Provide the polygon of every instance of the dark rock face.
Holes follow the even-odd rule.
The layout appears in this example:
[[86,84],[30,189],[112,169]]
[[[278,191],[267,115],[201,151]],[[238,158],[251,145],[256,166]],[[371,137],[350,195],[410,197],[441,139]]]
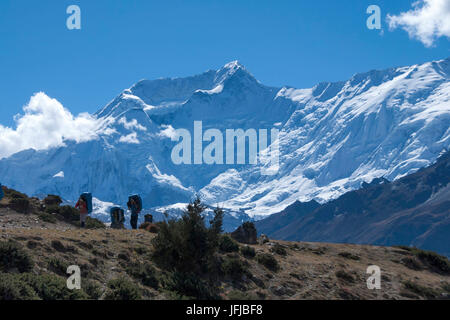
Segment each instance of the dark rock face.
[[153,216],[151,214],[147,214],[144,216],[145,222],[152,223],[153,223]]
[[446,152],[435,163],[412,174],[391,182],[384,179],[376,179],[372,183],[364,185],[361,189],[349,192],[330,202],[320,205],[316,203],[296,203],[282,211],[256,223],[259,231],[267,234],[270,238],[282,240],[367,244],[384,245],[412,245],[422,249],[436,251],[450,257],[450,152]]
[[257,242],[257,231],[255,225],[251,222],[245,222],[245,223],[241,225],[238,229],[231,233],[231,237],[238,242],[248,244],[256,244]]

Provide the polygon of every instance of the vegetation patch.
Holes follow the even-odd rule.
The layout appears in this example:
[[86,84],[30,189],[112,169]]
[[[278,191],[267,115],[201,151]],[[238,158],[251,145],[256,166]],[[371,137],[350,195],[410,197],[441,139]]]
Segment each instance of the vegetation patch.
[[439,293],[435,290],[432,288],[425,287],[411,281],[404,281],[403,284],[405,289],[413,293],[428,299],[434,299],[438,297]]
[[19,272],[28,272],[32,269],[34,264],[32,259],[22,246],[18,243],[13,241],[2,241],[0,244],[0,271],[4,272],[8,272],[17,270]]
[[129,280],[123,277],[109,281],[107,285],[108,289],[105,295],[105,300],[141,300],[141,291],[139,287]]
[[48,261],[48,269],[52,271],[61,276],[66,276],[67,274],[67,269],[69,265],[69,264],[56,257],[51,257]]
[[256,256],[256,258],[257,262],[264,266],[268,269],[274,272],[277,272],[279,269],[280,268],[278,262],[275,257],[271,254],[267,253],[261,253]]
[[239,246],[237,242],[233,240],[230,236],[226,235],[224,235],[220,237],[220,241],[219,245],[220,251],[225,253],[238,252],[239,250]]
[[411,247],[401,246],[397,246],[398,248],[409,251],[413,255],[417,257],[420,261],[431,269],[431,270],[441,274],[450,275],[450,264],[449,260],[445,257],[438,254],[434,252]]
[[249,246],[242,246],[240,250],[242,255],[246,258],[248,258],[250,259],[255,257],[256,255],[255,249]]
[[206,227],[202,213],[206,208],[201,202],[199,197],[188,205],[180,220],[172,219],[159,224],[159,231],[156,237],[152,239],[153,249],[151,256],[159,268],[168,272],[163,282],[166,289],[174,292],[178,295],[184,297],[193,297],[199,299],[211,299],[217,297],[218,288],[215,284],[220,271],[220,261],[218,257],[219,245],[221,238],[223,215],[222,209],[216,209],[214,218],[210,223],[210,228]]
[[354,283],[355,281],[355,279],[353,275],[343,270],[339,270],[335,273],[337,278],[345,281],[349,283]]
[[357,261],[360,260],[360,257],[349,252],[340,252],[338,255],[344,258]]
[[283,246],[278,243],[275,243],[275,244],[271,249],[272,252],[282,256],[286,256],[287,255],[287,251],[286,250]]
[[243,276],[248,274],[249,273],[247,264],[239,258],[237,257],[230,257],[226,256],[222,264],[222,271],[225,276],[229,277],[235,281],[237,281],[242,280]]
[[126,268],[126,272],[132,277],[140,281],[143,285],[151,287],[157,289],[159,285],[159,282],[156,276],[156,272],[155,268],[148,263],[141,263],[135,262],[137,263],[133,263]]

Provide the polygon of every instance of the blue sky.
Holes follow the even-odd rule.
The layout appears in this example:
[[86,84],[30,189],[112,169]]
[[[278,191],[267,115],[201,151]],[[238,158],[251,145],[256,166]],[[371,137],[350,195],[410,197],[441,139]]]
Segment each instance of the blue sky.
[[[2,0],[0,6],[0,125],[14,126],[13,118],[36,92],[42,91],[59,101],[73,113],[94,112],[112,99],[124,89],[141,79],[187,76],[218,68],[231,60],[238,60],[264,84],[276,86],[288,85],[299,88],[310,87],[321,81],[346,80],[355,73],[440,59],[450,56],[450,44],[448,38],[440,37],[431,48],[414,39],[410,39],[407,32],[399,28],[390,32],[386,20],[386,14],[396,15],[410,9],[413,1],[401,0],[369,0],[315,1],[215,0],[163,1],[141,0],[42,0],[38,1]],[[366,8],[373,4],[380,6],[383,32],[366,28]],[[68,30],[66,26],[66,8],[74,3],[81,8],[82,30]]]

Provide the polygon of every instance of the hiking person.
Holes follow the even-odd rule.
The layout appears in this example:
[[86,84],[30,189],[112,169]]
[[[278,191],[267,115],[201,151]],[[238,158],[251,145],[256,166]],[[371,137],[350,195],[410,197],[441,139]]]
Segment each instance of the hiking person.
[[78,208],[80,212],[80,224],[81,228],[84,228],[88,214],[92,213],[92,207],[93,209],[92,202],[92,194],[88,192],[84,192],[86,193],[81,194],[77,203],[74,208]]
[[75,208],[79,209],[80,213],[80,227],[83,228],[85,227],[85,222],[88,214],[88,210],[87,203],[80,195],[80,197],[78,201],[75,206]]
[[133,195],[129,197],[129,200],[127,204],[128,208],[131,212],[130,224],[131,224],[132,229],[137,229],[138,219],[139,213],[141,212],[142,208],[142,201],[140,196],[138,195]]

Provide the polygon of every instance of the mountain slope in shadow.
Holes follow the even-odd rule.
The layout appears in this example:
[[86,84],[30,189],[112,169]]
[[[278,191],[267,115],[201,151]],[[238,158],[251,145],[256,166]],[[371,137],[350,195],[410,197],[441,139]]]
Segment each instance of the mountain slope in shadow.
[[349,192],[336,199],[322,205],[317,205],[297,202],[282,211],[256,223],[258,231],[275,239],[297,241],[324,241],[329,242],[386,245],[403,245],[414,246],[439,252],[450,257],[450,152],[445,152],[435,163],[412,174],[391,182],[384,179],[377,179],[369,184],[364,184],[361,189]]

